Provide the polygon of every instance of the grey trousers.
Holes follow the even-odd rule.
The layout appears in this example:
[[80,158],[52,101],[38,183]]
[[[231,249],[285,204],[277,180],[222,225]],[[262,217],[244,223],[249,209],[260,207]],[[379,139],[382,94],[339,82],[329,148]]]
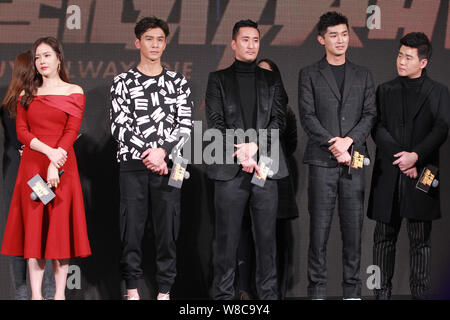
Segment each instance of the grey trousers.
[[364,210],[364,172],[361,170],[353,172],[350,177],[347,173],[348,167],[341,166],[330,168],[309,165],[308,205],[310,217],[310,229],[307,272],[308,280],[308,297],[315,299],[325,299],[327,295],[327,265],[326,258],[327,246],[336,200],[338,200],[339,221],[343,246],[342,252],[343,268],[343,298],[359,298],[361,294],[360,266],[361,250],[361,235]]

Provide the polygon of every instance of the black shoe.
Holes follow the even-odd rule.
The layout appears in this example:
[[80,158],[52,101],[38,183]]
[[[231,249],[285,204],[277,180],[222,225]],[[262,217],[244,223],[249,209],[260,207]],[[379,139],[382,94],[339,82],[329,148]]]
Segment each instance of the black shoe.
[[375,294],[376,301],[377,300],[390,300],[391,298],[391,293],[390,291],[378,290],[377,291]]

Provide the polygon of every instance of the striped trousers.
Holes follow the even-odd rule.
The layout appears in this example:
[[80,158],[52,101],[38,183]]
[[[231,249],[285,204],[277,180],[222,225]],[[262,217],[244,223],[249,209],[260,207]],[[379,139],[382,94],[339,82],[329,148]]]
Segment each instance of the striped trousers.
[[[430,259],[431,243],[430,238],[432,225],[432,221],[423,221],[407,219],[407,231],[410,243],[410,274],[409,281],[411,293],[413,298],[420,299],[426,298],[431,287],[430,264]],[[377,221],[374,234],[374,239],[373,256],[374,264],[380,267],[381,275],[381,289],[375,289],[375,294],[378,299],[389,299],[391,295],[392,285],[391,281],[393,277],[395,262],[396,244],[401,225],[402,217],[396,217],[389,223],[385,223]]]

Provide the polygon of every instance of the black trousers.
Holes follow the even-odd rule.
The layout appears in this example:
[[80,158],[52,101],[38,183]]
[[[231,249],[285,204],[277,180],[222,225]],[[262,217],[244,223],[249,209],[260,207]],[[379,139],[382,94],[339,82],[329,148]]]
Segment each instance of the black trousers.
[[[254,294],[253,282],[254,284],[254,247],[252,234],[250,217],[245,213],[241,231],[241,235],[237,253],[238,257],[237,261],[239,277],[239,290],[247,292],[251,298]],[[277,272],[278,298],[282,300],[285,298],[288,284],[288,277],[289,257],[291,249],[290,223],[291,219],[278,218],[276,222],[276,250]]]
[[252,175],[241,171],[236,177],[228,181],[215,181],[215,244],[213,269],[214,277],[211,292],[212,298],[216,300],[230,300],[235,297],[234,286],[238,243],[240,239],[241,226],[244,213],[248,204],[252,221],[252,232],[255,245],[256,263],[256,290],[259,299],[270,300],[277,300],[276,253],[276,236],[277,194],[277,182],[273,180],[267,180],[263,188],[250,183]]
[[330,168],[309,165],[308,205],[310,216],[310,229],[307,272],[308,280],[308,297],[315,299],[325,299],[327,295],[327,265],[326,260],[327,244],[337,197],[339,205],[338,209],[341,234],[343,245],[342,257],[343,263],[343,298],[359,298],[361,294],[360,266],[361,248],[361,234],[363,221],[364,193],[364,172],[361,170],[354,172],[350,177],[347,173],[348,167],[341,166]]
[[[430,265],[431,237],[432,221],[420,221],[411,219],[407,219],[407,231],[410,243],[410,275],[409,280],[411,293],[414,298],[421,299],[427,298],[431,285]],[[374,233],[373,260],[375,265],[380,266],[381,276],[381,289],[374,289],[377,299],[390,299],[392,287],[392,280],[394,272],[396,248],[396,244],[401,226],[402,218],[398,215],[399,209],[394,205],[394,216],[390,223],[386,223],[377,221]]]
[[180,196],[181,194],[179,189],[168,186],[169,175],[161,176],[148,171],[120,171],[120,221],[122,245],[122,257],[120,262],[122,276],[125,280],[127,289],[136,289],[138,280],[144,275],[141,266],[142,254],[142,241],[149,209],[151,208],[156,249],[156,280],[161,293],[169,292],[174,282],[176,275],[176,246],[175,242],[179,231]]

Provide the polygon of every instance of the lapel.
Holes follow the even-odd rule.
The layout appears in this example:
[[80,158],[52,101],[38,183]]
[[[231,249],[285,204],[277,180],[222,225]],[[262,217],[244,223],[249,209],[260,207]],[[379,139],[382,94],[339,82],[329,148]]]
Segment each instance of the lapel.
[[432,90],[434,86],[433,82],[425,75],[425,78],[422,85],[417,103],[414,107],[413,111],[411,114],[413,119],[415,118],[423,105],[427,97],[428,97]]
[[345,68],[345,72],[344,85],[343,94],[342,105],[345,105],[345,102],[348,97],[350,90],[354,80],[356,77],[356,72],[354,67],[352,63],[347,59],[346,61]]
[[265,122],[267,118],[267,114],[269,113],[269,109],[270,103],[273,98],[273,90],[269,90],[269,86],[266,78],[262,69],[258,67],[256,73],[256,94],[257,112],[257,116],[256,129],[265,128],[266,124]]
[[332,71],[325,57],[319,62],[319,70],[323,77],[324,77],[330,88],[336,97],[340,102],[341,98],[340,90],[338,89],[336,81]]
[[240,93],[233,65],[224,71],[224,86],[226,93],[226,101],[225,108],[229,108],[225,114],[229,114],[234,115],[232,120],[234,129],[240,128],[244,128],[243,117],[242,109],[240,101]]

